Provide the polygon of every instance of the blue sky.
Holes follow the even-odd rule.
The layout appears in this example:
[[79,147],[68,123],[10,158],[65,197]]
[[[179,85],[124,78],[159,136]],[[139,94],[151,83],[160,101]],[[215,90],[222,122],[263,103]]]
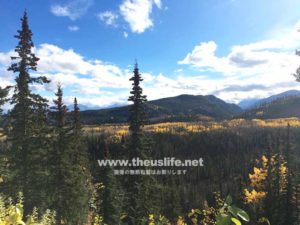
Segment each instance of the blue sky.
[[41,1],[31,0],[0,0],[0,75],[0,86],[13,84],[14,75],[5,71],[10,62],[9,57],[17,43],[13,36],[20,27],[20,19],[25,8],[28,10],[30,26],[34,34],[35,52],[41,58],[38,73],[49,77],[53,82],[46,87],[34,86],[34,90],[51,99],[57,83],[62,83],[65,91],[66,102],[70,104],[75,95],[82,104],[100,107],[106,107],[117,104],[126,104],[130,84],[128,80],[132,73],[132,65],[135,59],[139,61],[140,70],[145,80],[143,86],[149,99],[154,99],[182,94],[213,94],[227,101],[236,103],[244,99],[262,97],[292,89],[300,89],[299,85],[291,75],[300,64],[300,60],[294,53],[300,46],[300,36],[298,30],[300,27],[299,0],[185,0],[118,0],[114,1],[102,0],[45,0]]

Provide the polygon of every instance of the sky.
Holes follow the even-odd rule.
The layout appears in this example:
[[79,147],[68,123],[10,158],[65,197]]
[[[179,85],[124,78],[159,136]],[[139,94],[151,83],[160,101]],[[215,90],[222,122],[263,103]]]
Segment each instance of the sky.
[[0,86],[13,85],[16,74],[7,71],[7,67],[11,64],[10,56],[14,55],[14,49],[18,42],[14,36],[20,27],[20,19],[26,9],[28,13],[29,25],[33,32],[34,52],[40,59],[37,72],[32,75],[46,75],[52,82],[45,86],[35,85],[30,88],[48,98],[51,104],[58,83],[62,84],[66,104],[71,104],[75,96],[80,104],[100,108],[126,104],[131,86],[129,79],[132,75],[133,66],[136,60],[144,80],[142,86],[149,100],[186,94],[199,95],[214,95],[230,103],[238,103],[244,99],[262,98],[289,90],[300,90],[300,85],[292,75],[300,64],[300,57],[295,55],[295,50],[300,48],[300,0],[141,0],[8,0],[0,0]]

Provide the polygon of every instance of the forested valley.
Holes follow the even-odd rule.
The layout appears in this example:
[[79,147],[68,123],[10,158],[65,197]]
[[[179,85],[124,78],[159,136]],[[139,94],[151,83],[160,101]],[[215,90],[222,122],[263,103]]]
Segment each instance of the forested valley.
[[[1,112],[0,167],[0,225],[49,225],[53,224],[82,225],[88,224],[97,225],[219,225],[241,224],[300,225],[300,123],[298,118],[265,120],[256,120],[252,118],[236,118],[199,121],[154,123],[147,120],[146,98],[141,87],[142,78],[136,62],[131,80],[133,89],[128,94],[131,104],[128,109],[128,123],[116,124],[92,124],[86,125],[81,122],[79,103],[75,97],[73,109],[69,111],[64,101],[63,88],[59,83],[52,103],[32,90],[32,84],[44,85],[50,82],[46,77],[35,76],[39,59],[35,55],[33,49],[32,32],[29,25],[26,11],[21,20],[22,24],[15,37],[18,41],[9,71],[15,74],[15,86],[0,87],[0,104],[10,103],[13,107],[7,112]],[[172,157],[183,160],[203,158],[203,167],[184,167],[185,174],[150,174],[144,175],[116,174],[115,170],[120,167],[99,167],[98,159],[131,159],[137,157],[144,159],[161,159],[167,157]],[[177,167],[171,168],[161,168],[167,171],[178,171]],[[148,169],[143,166],[139,169]]]

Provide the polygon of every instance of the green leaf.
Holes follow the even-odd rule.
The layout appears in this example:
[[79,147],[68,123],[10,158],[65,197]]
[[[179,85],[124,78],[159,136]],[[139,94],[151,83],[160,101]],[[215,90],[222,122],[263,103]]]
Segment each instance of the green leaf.
[[239,208],[238,208],[234,206],[229,206],[228,209],[229,212],[236,217],[238,216],[237,213],[238,215]]
[[238,211],[237,215],[243,220],[247,222],[251,221],[250,220],[250,217],[249,216],[244,210],[240,209],[238,209]]
[[234,224],[238,225],[242,225],[242,224],[239,220],[235,218],[231,218],[231,220]]
[[228,215],[224,214],[218,214],[216,218],[217,219],[216,222],[217,225],[230,225],[231,221],[230,223],[230,217]]
[[232,203],[232,198],[229,194],[226,198],[225,202],[227,205],[231,205]]

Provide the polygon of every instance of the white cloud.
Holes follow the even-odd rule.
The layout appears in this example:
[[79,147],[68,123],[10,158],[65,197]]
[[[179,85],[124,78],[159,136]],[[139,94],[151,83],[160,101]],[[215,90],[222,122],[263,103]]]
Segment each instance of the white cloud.
[[10,56],[14,55],[16,54],[12,51],[8,53],[1,53],[0,51],[0,66],[1,64],[3,65],[7,65],[9,64],[11,60]]
[[[115,65],[110,63],[106,63],[99,60],[88,60],[70,48],[66,50],[54,45],[48,44],[42,44],[34,49],[35,54],[40,58],[38,65],[38,71],[31,74],[35,75],[42,75],[46,76],[51,80],[50,84],[44,86],[36,85],[31,88],[36,91],[46,93],[46,97],[50,99],[53,97],[53,93],[55,92],[57,83],[61,83],[65,90],[66,100],[71,99],[75,96],[77,96],[84,102],[91,102],[91,98],[96,101],[92,105],[104,106],[101,104],[105,102],[105,106],[115,103],[115,104],[120,103],[119,99],[123,99],[123,104],[127,102],[127,96],[125,99],[125,95],[108,92],[104,89],[109,88],[118,92],[122,89],[127,89],[130,87],[130,83],[129,79],[132,74],[128,69],[121,69]],[[13,85],[15,76],[13,73],[6,71],[11,62],[10,61],[10,55],[12,55],[12,51],[6,53],[0,52],[0,80],[0,86]],[[67,104],[71,104],[73,101],[67,102]],[[111,96],[111,101],[109,102],[109,96]],[[99,101],[95,100],[99,98]]]
[[68,30],[74,32],[79,30],[79,27],[74,25],[70,26],[68,26]]
[[154,0],[154,3],[160,10],[162,6],[161,0]]
[[295,56],[295,49],[300,46],[300,34],[297,30],[298,24],[297,25],[285,30],[285,35],[283,36],[272,38],[243,45],[234,45],[228,54],[222,57],[216,56],[217,44],[213,41],[203,42],[193,48],[192,53],[188,53],[184,59],[178,62],[180,64],[190,65],[201,71],[209,71],[218,72],[228,76],[245,76],[262,75],[266,73],[290,73],[294,71],[299,61],[297,56]]
[[96,89],[91,87],[97,87],[98,89],[103,87],[114,88],[127,88],[126,84],[129,84],[128,77],[125,71],[114,65],[109,63],[105,63],[99,60],[87,60],[82,56],[71,49],[65,50],[54,45],[48,44],[42,44],[39,49],[38,47],[35,51],[40,60],[38,64],[38,69],[39,73],[43,73],[48,75],[52,79],[57,80],[61,79],[61,82],[70,85],[79,85],[91,92],[97,93]]
[[71,14],[68,7],[67,6],[55,5],[51,7],[51,12],[56,16],[69,16],[67,17],[71,16]]
[[[151,17],[151,15],[154,5],[159,9],[162,9],[162,4],[161,0],[123,0],[119,7],[119,11],[112,11],[110,10],[98,13],[97,18],[104,23],[109,26],[117,27],[118,25],[117,20],[118,22],[119,16],[123,20],[128,24],[131,31],[135,33],[142,33],[146,30],[154,26],[154,23]],[[127,39],[128,33],[124,31],[123,34]]]
[[[294,50],[300,47],[300,40],[299,33],[294,33],[292,28],[285,32],[287,35],[243,45],[234,45],[227,54],[221,57],[216,55],[217,45],[214,41],[201,43],[192,50],[180,63],[190,65],[199,70],[199,75],[190,75],[181,65],[171,77],[161,74],[146,73],[141,63],[141,72],[144,79],[142,85],[149,100],[183,94],[200,94],[204,95],[213,94],[227,101],[237,103],[245,98],[264,97],[293,89],[300,90],[300,83],[296,82],[292,74],[300,64],[300,57],[296,56]],[[53,81],[45,87],[36,86],[34,90],[55,92],[57,82],[61,82],[65,90],[66,103],[71,104],[74,96],[77,96],[81,104],[106,107],[115,104],[126,104],[131,84],[128,79],[132,76],[132,67],[121,68],[114,64],[104,62],[100,59],[88,59],[71,49],[64,49],[51,44],[42,44],[33,50],[40,59],[38,66],[38,74],[45,75]],[[10,63],[10,56],[15,52],[0,52],[0,86],[14,84],[14,75],[6,70]],[[53,94],[48,93],[46,97],[51,98]],[[218,76],[214,76],[213,72],[217,72]]]
[[194,48],[191,53],[188,53],[186,57],[182,60],[177,63],[182,64],[186,64],[191,65],[198,68],[202,71],[208,70],[212,70],[220,72],[222,72],[227,71],[225,72],[231,71],[231,65],[229,64],[227,59],[222,57],[217,57],[215,54],[217,48],[217,44],[213,41],[208,41],[210,42],[203,42],[196,46]]
[[75,20],[84,15],[93,3],[93,0],[71,0],[66,4],[62,5],[60,4],[52,5],[50,10],[55,16],[64,17],[69,17],[71,20]]
[[129,25],[132,32],[137,33],[142,33],[147,29],[151,28],[153,26],[153,22],[150,16],[152,11],[153,5],[155,5],[159,8],[161,8],[161,1],[159,0],[124,0],[122,4],[119,6],[120,12],[124,19]]
[[111,11],[106,11],[104,12],[98,13],[97,15],[98,19],[104,22],[105,22],[106,25],[113,26],[117,26],[116,22],[119,16],[115,13]]
[[300,64],[300,58],[295,55],[295,49],[300,48],[300,34],[297,30],[299,22],[296,26],[284,29],[285,32],[277,32],[281,35],[274,35],[268,39],[243,45],[233,45],[227,55],[220,57],[216,55],[217,45],[214,41],[203,42],[198,45],[182,60],[177,63],[181,65],[189,65],[203,73],[217,73],[221,78],[208,86],[212,89],[215,88],[215,90],[210,92],[225,100],[233,102],[237,102],[243,99],[256,96],[264,97],[291,89],[300,89],[298,84],[292,75]]

